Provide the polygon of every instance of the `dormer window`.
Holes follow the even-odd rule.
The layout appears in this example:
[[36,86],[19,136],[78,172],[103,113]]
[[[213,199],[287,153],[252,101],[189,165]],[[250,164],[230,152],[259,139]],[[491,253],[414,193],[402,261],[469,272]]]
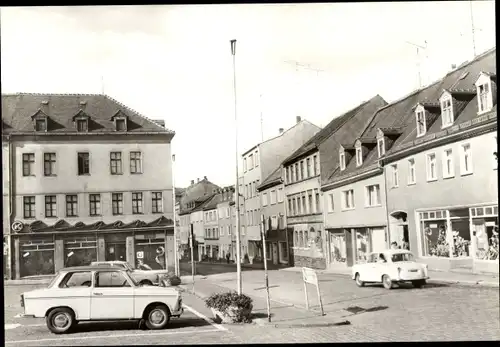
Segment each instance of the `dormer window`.
[[416,109],[416,113],[417,131],[417,137],[419,137],[425,135],[426,131],[426,127],[425,110],[421,107],[420,107]]
[[35,130],[38,132],[46,132],[47,130],[47,120],[45,119],[36,119],[35,122]]
[[126,129],[126,119],[116,119],[115,122],[116,126],[116,130],[119,131],[125,131]]
[[385,142],[383,136],[381,139],[380,137],[377,141],[378,156],[379,158],[385,155]]
[[475,84],[476,85],[478,101],[478,113],[482,113],[487,112],[491,110],[493,106],[492,83],[491,75],[487,73],[481,72],[479,77]]
[[356,148],[356,163],[358,167],[362,165],[363,161],[362,150],[361,148]]
[[454,120],[453,113],[451,96],[446,95],[441,101],[441,110],[442,124],[442,128],[444,128],[452,125]]
[[80,119],[76,120],[77,131],[80,132],[84,132],[88,131],[88,123],[87,119]]
[[346,166],[345,158],[345,154],[346,153],[342,152],[339,154],[340,166],[341,171],[345,170]]

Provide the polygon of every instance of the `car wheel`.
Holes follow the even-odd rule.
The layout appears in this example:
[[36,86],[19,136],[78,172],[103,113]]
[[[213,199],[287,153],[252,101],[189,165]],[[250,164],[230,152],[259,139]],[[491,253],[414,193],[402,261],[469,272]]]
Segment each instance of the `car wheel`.
[[360,280],[360,274],[358,273],[356,273],[355,280],[358,287],[362,287],[366,284],[364,282]]
[[392,281],[388,275],[383,275],[382,279],[382,283],[385,289],[391,289],[393,288],[393,284]]
[[144,285],[142,286],[146,285],[151,286],[154,284],[150,281],[148,280],[144,280],[140,282],[140,285]]
[[426,284],[426,280],[414,280],[416,281],[412,281],[412,285],[416,288],[422,288],[422,286]]
[[62,307],[60,308],[56,308],[50,311],[46,318],[46,323],[48,328],[52,333],[59,334],[67,333],[75,324],[75,318],[74,313],[71,309]]
[[158,305],[151,308],[148,312],[146,316],[145,322],[148,329],[152,330],[156,330],[163,329],[168,325],[170,318],[169,314],[168,309],[165,305]]

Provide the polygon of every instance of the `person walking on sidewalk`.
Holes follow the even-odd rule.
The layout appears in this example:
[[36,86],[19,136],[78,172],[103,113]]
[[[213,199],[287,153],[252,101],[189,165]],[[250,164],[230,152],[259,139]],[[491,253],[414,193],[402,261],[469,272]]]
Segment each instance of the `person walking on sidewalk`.
[[228,265],[230,262],[230,254],[229,251],[226,255],[226,260]]

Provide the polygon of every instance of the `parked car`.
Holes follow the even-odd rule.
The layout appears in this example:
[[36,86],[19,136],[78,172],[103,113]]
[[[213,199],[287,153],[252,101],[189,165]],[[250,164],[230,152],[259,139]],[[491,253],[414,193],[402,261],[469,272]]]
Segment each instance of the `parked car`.
[[394,284],[405,282],[411,282],[413,286],[419,288],[426,284],[426,280],[429,279],[428,274],[428,269],[426,264],[421,264],[416,262],[413,255],[410,251],[398,249],[392,249],[381,252],[369,253],[366,263],[360,264],[355,264],[352,268],[352,278],[359,287],[363,287],[365,283],[382,283],[385,289],[392,289]]
[[48,329],[52,332],[57,334],[66,333],[80,321],[125,320],[139,320],[144,322],[148,329],[162,329],[167,326],[171,317],[180,317],[183,312],[181,293],[174,288],[159,286],[142,286],[133,279],[130,271],[110,266],[78,266],[80,267],[65,268],[59,271],[47,288],[38,289],[23,293],[21,297],[21,305],[24,309],[25,316],[45,318]]
[[115,266],[130,271],[132,277],[139,283],[143,285],[159,285],[161,279],[168,274],[168,270],[148,270],[134,269],[128,262],[124,261],[97,261],[90,264],[92,266]]

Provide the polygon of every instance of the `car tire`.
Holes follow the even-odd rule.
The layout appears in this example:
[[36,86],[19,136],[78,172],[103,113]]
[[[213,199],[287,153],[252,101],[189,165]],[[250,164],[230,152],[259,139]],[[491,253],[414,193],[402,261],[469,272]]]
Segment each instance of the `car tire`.
[[384,287],[384,288],[389,290],[393,288],[393,284],[392,281],[388,275],[383,275],[382,279],[382,283]]
[[140,285],[144,285],[142,286],[146,285],[151,286],[154,284],[150,281],[148,280],[144,280],[140,282]]
[[168,325],[170,318],[169,309],[164,305],[157,305],[150,308],[147,312],[145,316],[145,323],[147,328],[151,330],[157,330],[164,329]]
[[416,288],[421,288],[426,284],[426,280],[425,279],[423,280],[418,280],[412,281],[412,285]]
[[50,311],[46,318],[46,323],[48,328],[52,333],[57,334],[63,334],[68,332],[74,327],[75,323],[75,317],[74,313],[71,309],[63,307],[59,307],[61,308],[56,308]]
[[358,273],[356,273],[355,278],[356,283],[358,287],[364,287],[365,283],[364,282],[360,280],[360,274]]

